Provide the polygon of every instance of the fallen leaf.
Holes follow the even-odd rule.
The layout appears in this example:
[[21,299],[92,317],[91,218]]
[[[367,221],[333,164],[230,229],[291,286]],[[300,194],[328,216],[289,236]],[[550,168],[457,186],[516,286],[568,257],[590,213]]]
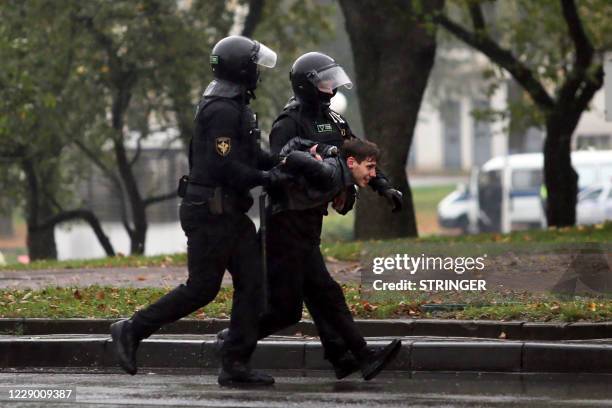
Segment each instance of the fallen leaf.
[[28,292],[22,299],[22,301],[29,299],[32,295],[32,292]]
[[137,276],[137,280],[142,281],[146,280],[146,277],[142,275],[138,275],[140,276]]
[[78,300],[81,300],[83,297],[79,290],[78,289],[73,292],[73,294],[74,298]]
[[98,291],[95,296],[95,297],[97,300],[101,300],[105,299],[105,295],[104,291]]
[[593,302],[588,305],[588,309],[593,312],[595,312],[597,309],[597,305]]

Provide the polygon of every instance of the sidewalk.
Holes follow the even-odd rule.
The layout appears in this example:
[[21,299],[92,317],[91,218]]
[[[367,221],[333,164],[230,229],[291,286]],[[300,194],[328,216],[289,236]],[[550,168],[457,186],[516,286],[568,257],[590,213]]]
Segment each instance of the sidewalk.
[[[517,321],[465,320],[421,319],[390,319],[386,320],[369,319],[355,321],[361,333],[366,337],[456,337],[513,340],[541,341],[612,339],[612,322],[590,323],[549,323]],[[109,325],[118,319],[85,319],[81,318],[65,319],[30,318],[0,318],[0,334],[29,335],[72,334],[109,334]],[[229,319],[182,319],[174,323],[163,327],[157,334],[191,334],[198,335],[215,334],[229,325]],[[315,325],[310,321],[305,320],[276,334],[292,336],[318,336]]]
[[[398,357],[388,369],[394,371],[465,371],[488,372],[575,372],[612,373],[612,344],[589,342],[566,342],[562,343],[454,338],[402,337],[402,348]],[[111,342],[108,335],[78,335],[17,336],[0,336],[0,369],[5,370],[58,367],[88,370],[115,371],[117,367],[112,353]],[[144,341],[139,348],[138,357],[139,366],[144,370],[175,369],[207,370],[218,368],[217,346],[213,335],[198,336],[190,335],[156,335]],[[259,343],[252,360],[253,367],[263,369],[325,370],[332,368],[324,359],[321,344],[316,340],[275,336]],[[385,345],[391,338],[367,338],[370,345]]]
[[[410,321],[359,321],[358,325],[371,345],[383,345],[392,338],[402,338],[402,350],[388,370],[395,371],[464,371],[487,372],[579,372],[612,373],[612,323],[597,324],[552,325],[517,322]],[[5,319],[0,321],[3,333],[7,333],[7,327],[22,324],[23,335],[0,335],[0,370],[8,371],[55,367],[63,369],[113,371],[117,370],[108,333],[109,320],[90,321],[89,327],[84,319],[50,321],[43,319]],[[218,367],[217,350],[214,333],[227,325],[227,320],[192,321],[186,320],[170,326],[162,333],[144,341],[139,349],[138,360],[143,372],[170,369],[187,369],[201,372]],[[271,337],[259,343],[252,361],[254,367],[264,369],[326,370],[331,367],[323,358],[322,348],[317,338],[308,335],[313,329],[311,322],[302,322],[288,331],[302,335]],[[477,333],[492,333],[501,327],[509,328],[508,333],[519,333],[518,328],[535,335],[522,340],[507,334],[505,339],[489,336],[477,337]],[[562,334],[566,338],[555,341],[537,339],[538,334],[550,331],[554,327],[553,333]],[[41,332],[45,326],[50,334],[34,334],[35,329]],[[571,333],[582,335],[572,339],[568,338]],[[585,333],[599,333],[599,339]]]

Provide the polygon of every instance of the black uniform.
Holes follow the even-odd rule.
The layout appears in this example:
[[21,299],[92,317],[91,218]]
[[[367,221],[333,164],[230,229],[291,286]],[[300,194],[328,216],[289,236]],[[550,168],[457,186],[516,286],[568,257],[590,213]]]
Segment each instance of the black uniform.
[[[334,362],[348,350],[355,353],[367,344],[358,331],[345,301],[341,287],[329,274],[319,248],[323,217],[327,212],[327,200],[315,208],[294,210],[283,191],[274,190],[270,192],[275,213],[270,216],[267,238],[271,312],[264,316],[260,324],[260,339],[301,320],[303,300],[316,323],[328,359]],[[290,139],[297,136],[317,142],[340,147],[345,139],[354,137],[343,117],[329,109],[310,109],[293,99],[275,122],[270,135],[271,152],[277,154]],[[377,177],[370,184],[379,188],[389,188],[389,182],[378,172]]]
[[160,326],[177,320],[204,306],[214,299],[220,288],[225,268],[232,274],[234,294],[229,337],[224,343],[222,354],[224,365],[248,360],[255,347],[257,339],[257,323],[262,304],[261,292],[262,282],[260,250],[254,225],[245,213],[251,206],[253,202],[249,189],[264,182],[265,174],[261,169],[268,169],[274,165],[274,159],[259,148],[254,114],[248,106],[248,98],[239,87],[216,79],[209,86],[198,106],[195,135],[190,146],[190,182],[180,208],[180,221],[187,238],[187,251],[189,276],[186,283],[179,286],[150,306],[136,313],[133,319],[133,327],[137,337],[144,338],[155,332]]

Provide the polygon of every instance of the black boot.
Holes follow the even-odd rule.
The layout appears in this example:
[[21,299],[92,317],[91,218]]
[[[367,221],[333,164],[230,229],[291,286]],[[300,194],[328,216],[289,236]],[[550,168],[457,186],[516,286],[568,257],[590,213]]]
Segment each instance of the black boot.
[[367,346],[358,353],[358,359],[364,380],[370,380],[377,376],[397,355],[401,348],[401,341],[397,339],[394,340],[388,345],[384,347],[369,347]]
[[274,378],[260,371],[252,370],[245,363],[235,362],[229,363],[223,362],[221,370],[218,379],[218,383],[222,386],[268,386],[274,384]]
[[217,348],[220,350],[223,345],[224,341],[228,338],[229,334],[229,330],[230,329],[226,328],[217,333],[216,344]]
[[360,369],[360,365],[356,358],[348,351],[339,358],[330,359],[334,369],[335,375],[337,379],[342,379],[352,374]]
[[110,328],[111,332],[113,349],[117,360],[120,366],[128,373],[132,375],[136,374],[137,370],[136,359],[136,351],[139,344],[139,341],[134,334],[132,326],[132,321],[125,319],[111,324]]

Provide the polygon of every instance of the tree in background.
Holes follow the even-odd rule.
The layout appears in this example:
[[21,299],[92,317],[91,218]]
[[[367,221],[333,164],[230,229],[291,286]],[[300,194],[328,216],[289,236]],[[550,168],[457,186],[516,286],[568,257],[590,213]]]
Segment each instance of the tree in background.
[[[131,129],[129,118],[135,112],[148,112],[156,117],[154,121],[168,127],[176,126],[180,131],[180,138],[186,143],[193,132],[193,107],[204,85],[210,78],[208,55],[213,45],[219,40],[229,34],[238,12],[246,10],[242,34],[251,34],[277,50],[286,58],[291,58],[300,45],[308,45],[318,36],[306,37],[310,30],[318,30],[318,7],[312,2],[287,1],[279,5],[271,2],[255,1],[230,7],[224,1],[199,1],[182,8],[173,2],[149,0],[144,2],[122,1],[107,2],[103,1],[83,3],[76,20],[91,43],[91,50],[82,61],[87,72],[91,72],[100,94],[110,115],[98,116],[99,121],[88,142],[80,143],[79,147],[92,159],[115,186],[115,190],[122,198],[122,220],[131,241],[131,253],[143,253],[148,224],[146,208],[155,203],[175,197],[175,190],[145,197],[132,170],[139,156],[138,148],[131,158],[125,145]],[[276,114],[280,108],[264,95],[273,94],[270,84],[255,107],[264,111],[264,117],[271,117],[271,110]],[[98,154],[109,142],[112,147],[104,159]],[[138,145],[142,139],[147,137],[146,126],[140,126]],[[152,118],[145,115],[139,122],[146,125]],[[280,81],[267,78],[265,83],[278,85]]]
[[113,254],[113,248],[92,211],[78,207],[79,202],[72,192],[74,185],[73,181],[84,162],[69,149],[73,136],[83,131],[85,117],[96,109],[96,104],[89,101],[92,96],[89,89],[81,86],[71,73],[74,68],[74,47],[79,41],[74,25],[69,21],[75,7],[54,2],[37,1],[33,2],[14,2],[0,9],[0,18],[4,21],[0,31],[0,60],[4,61],[0,76],[0,186],[4,198],[11,197],[11,202],[23,205],[27,224],[27,246],[31,259],[55,258],[57,254],[54,236],[54,225],[67,221],[81,219],[89,223],[108,254]]
[[398,214],[392,214],[382,200],[369,191],[362,191],[357,208],[355,237],[359,239],[417,236],[417,229],[414,206],[405,168],[421,103],[436,53],[435,28],[421,16],[441,10],[444,0],[417,1],[403,0],[340,0],[352,48],[356,74],[356,85],[366,137],[380,146],[383,151],[383,167],[392,184],[404,194],[405,209]]
[[63,2],[38,0],[29,2],[17,2],[1,10],[2,19],[9,23],[0,27],[0,50],[7,69],[0,73],[1,89],[0,142],[5,192],[16,190],[23,197],[28,228],[28,247],[32,259],[57,257],[53,229],[57,223],[78,218],[89,221],[109,255],[114,252],[91,211],[80,208],[67,212],[63,209],[82,201],[74,193],[78,181],[86,176],[88,167],[92,162],[110,182],[121,202],[121,218],[130,238],[132,253],[144,253],[148,224],[146,211],[149,206],[175,196],[175,191],[145,191],[136,178],[135,168],[141,155],[141,145],[155,130],[178,129],[178,138],[186,143],[193,133],[193,108],[206,83],[211,79],[208,56],[213,45],[228,34],[251,34],[278,51],[285,70],[265,72],[265,90],[258,92],[257,107],[269,125],[291,92],[287,80],[288,64],[324,33],[325,19],[317,2],[292,0],[280,3],[255,0],[228,3],[220,0],[195,0],[191,2],[176,2],[164,0]]
[[[567,226],[575,224],[576,216],[575,211],[578,187],[578,177],[571,163],[571,137],[583,112],[587,109],[594,94],[603,85],[603,73],[602,60],[603,52],[612,46],[612,28],[609,23],[609,17],[612,13],[612,3],[604,0],[559,0],[500,2],[464,0],[451,3],[455,7],[437,15],[435,21],[458,38],[487,56],[491,61],[513,77],[529,96],[524,111],[536,112],[536,120],[545,126],[546,134],[544,149],[544,177],[548,193],[547,217],[549,226]],[[458,17],[451,17],[452,11],[460,13]]]

